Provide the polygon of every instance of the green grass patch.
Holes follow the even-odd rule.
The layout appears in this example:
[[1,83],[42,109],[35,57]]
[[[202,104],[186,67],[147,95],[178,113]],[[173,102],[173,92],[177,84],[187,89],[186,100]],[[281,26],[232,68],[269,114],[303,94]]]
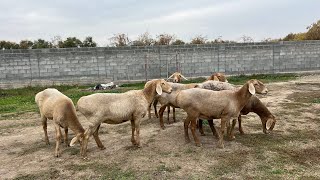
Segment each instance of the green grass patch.
[[313,100],[312,103],[320,103],[320,98],[317,98]]
[[254,74],[252,75],[246,75],[232,76],[227,78],[229,83],[237,85],[241,85],[251,79],[257,79],[263,82],[264,83],[278,82],[282,82],[287,81],[294,80],[299,76],[295,74]]

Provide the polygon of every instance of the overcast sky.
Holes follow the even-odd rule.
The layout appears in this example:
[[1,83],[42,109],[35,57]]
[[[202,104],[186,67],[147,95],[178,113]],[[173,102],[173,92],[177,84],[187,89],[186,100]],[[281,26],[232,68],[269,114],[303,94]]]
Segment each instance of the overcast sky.
[[34,40],[39,38],[50,40],[57,35],[63,38],[74,36],[82,40],[87,36],[92,36],[99,46],[104,46],[109,43],[109,39],[113,34],[122,33],[128,34],[129,38],[134,39],[139,35],[147,31],[155,38],[157,34],[164,33],[175,34],[180,40],[189,41],[197,35],[202,35],[212,40],[222,35],[222,39],[240,41],[240,37],[244,35],[252,37],[256,42],[268,38],[278,38],[283,37],[291,32],[305,32],[307,26],[320,19],[320,0],[159,0],[155,1],[151,0],[90,0],[92,1],[79,0],[0,0],[0,40],[8,40],[18,42],[24,39]]

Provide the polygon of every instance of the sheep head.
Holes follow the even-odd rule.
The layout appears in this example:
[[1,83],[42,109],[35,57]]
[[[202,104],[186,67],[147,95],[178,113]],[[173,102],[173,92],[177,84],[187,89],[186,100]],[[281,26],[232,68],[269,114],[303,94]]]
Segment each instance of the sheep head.
[[172,87],[168,84],[170,83],[167,83],[164,79],[160,79],[156,84],[156,91],[159,96],[160,94],[161,96],[162,92],[171,93],[172,89]]
[[177,72],[176,72],[172,74],[167,80],[172,78],[174,83],[179,83],[183,80],[180,79],[182,78],[186,80],[188,80],[188,79],[184,77],[181,73]]
[[271,131],[272,131],[274,127],[276,122],[276,118],[272,115],[266,118],[262,119],[263,125],[264,123],[263,131],[266,135],[267,134]]
[[226,78],[224,73],[214,73],[206,80],[212,80],[224,82],[228,82]]
[[80,133],[78,134],[77,135],[77,136],[72,139],[70,143],[70,146],[74,146],[78,141],[80,145],[81,145],[84,138],[84,134]]
[[262,94],[267,94],[268,90],[262,82],[258,80],[254,79],[250,80],[246,83],[249,85],[249,91],[253,96],[255,93]]

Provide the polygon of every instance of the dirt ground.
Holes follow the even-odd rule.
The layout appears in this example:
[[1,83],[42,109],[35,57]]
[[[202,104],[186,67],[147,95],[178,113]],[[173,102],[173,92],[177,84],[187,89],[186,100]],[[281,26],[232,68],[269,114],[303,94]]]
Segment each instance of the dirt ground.
[[[55,134],[52,122],[48,121],[48,132],[50,145],[45,145],[39,113],[27,113],[14,118],[0,121],[0,179],[134,179],[266,179],[320,179],[320,134],[319,130],[320,120],[320,75],[307,75],[293,81],[267,84],[270,93],[265,96],[258,96],[261,100],[277,118],[276,126],[271,134],[263,134],[260,120],[257,115],[251,113],[243,118],[243,125],[246,135],[240,135],[236,130],[236,139],[232,141],[225,141],[225,149],[217,149],[217,139],[213,137],[208,126],[204,127],[207,136],[201,136],[202,147],[196,147],[191,136],[192,143],[186,144],[184,140],[183,121],[186,115],[183,110],[177,109],[177,122],[168,124],[165,117],[165,130],[160,130],[159,121],[152,113],[152,119],[144,119],[141,125],[141,134],[142,148],[136,148],[131,145],[131,128],[128,122],[118,125],[111,125],[103,124],[100,129],[100,138],[107,149],[103,150],[98,149],[93,139],[90,139],[88,147],[88,158],[84,159],[79,156],[79,145],[72,147],[66,147],[62,144],[62,157],[54,158]],[[88,127],[88,123],[82,114],[78,114],[84,127]],[[74,135],[70,129],[69,141]],[[318,99],[317,103],[313,103],[314,99]]]

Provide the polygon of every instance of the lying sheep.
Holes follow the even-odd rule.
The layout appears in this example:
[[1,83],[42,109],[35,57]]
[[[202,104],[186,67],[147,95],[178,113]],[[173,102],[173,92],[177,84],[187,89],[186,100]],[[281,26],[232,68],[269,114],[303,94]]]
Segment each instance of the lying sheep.
[[68,144],[68,126],[74,132],[76,136],[72,141],[82,141],[84,136],[84,130],[78,119],[76,115],[76,111],[72,100],[57,90],[58,89],[49,88],[36,94],[35,101],[39,108],[44,132],[45,134],[45,138],[46,144],[49,144],[49,141],[47,133],[47,119],[53,120],[55,128],[56,134],[56,141],[55,156],[57,157],[61,156],[59,144],[60,145],[61,132],[60,127],[65,129],[64,141],[67,146]]
[[141,120],[146,114],[149,106],[152,102],[157,93],[161,96],[162,92],[170,93],[172,89],[170,85],[166,81],[162,79],[158,79],[147,82],[143,90],[132,90],[125,93],[117,94],[119,93],[98,93],[82,97],[78,100],[77,105],[79,111],[92,123],[89,127],[85,132],[85,137],[82,146],[83,151],[81,155],[86,156],[86,152],[89,138],[92,134],[98,146],[101,149],[105,149],[99,138],[98,133],[101,123],[115,124],[119,124],[130,120],[132,129],[132,133],[131,142],[139,147],[140,147],[140,124]]
[[[245,134],[242,128],[241,118],[241,115],[246,115],[250,112],[253,112],[257,114],[260,118],[262,123],[263,131],[265,133],[269,132],[267,131],[272,131],[275,125],[276,121],[275,117],[272,114],[267,108],[256,96],[252,96],[249,101],[244,107],[241,111],[239,116],[238,119],[239,126],[239,130],[241,134]],[[228,90],[237,90],[237,88],[232,85],[228,83],[215,81],[207,81],[196,86],[199,88],[207,89],[215,91]],[[204,133],[202,127],[202,120],[199,120],[199,130],[202,136]],[[269,128],[267,130],[267,124],[269,124]],[[235,121],[233,121],[233,126],[235,125]],[[212,129],[214,128],[210,126],[211,130]],[[213,124],[212,122],[208,125]],[[211,121],[213,120],[208,120]]]
[[[184,123],[185,136],[186,142],[191,142],[188,133],[188,128],[191,121],[191,129],[196,145],[199,146],[201,145],[199,140],[195,132],[196,126],[196,122],[198,118],[210,119],[221,119],[221,127],[219,132],[218,130],[219,143],[219,147],[224,148],[223,139],[223,135],[225,130],[226,122],[229,126],[230,120],[238,117],[242,108],[247,104],[252,95],[253,95],[257,92],[263,94],[267,93],[267,89],[265,87],[263,83],[254,79],[249,81],[239,89],[235,91],[231,90],[219,91],[213,91],[205,89],[194,88],[180,91],[176,98],[176,102],[179,107],[183,109],[187,112],[187,117]],[[230,138],[234,137],[232,128],[228,128],[228,132],[227,133]]]

